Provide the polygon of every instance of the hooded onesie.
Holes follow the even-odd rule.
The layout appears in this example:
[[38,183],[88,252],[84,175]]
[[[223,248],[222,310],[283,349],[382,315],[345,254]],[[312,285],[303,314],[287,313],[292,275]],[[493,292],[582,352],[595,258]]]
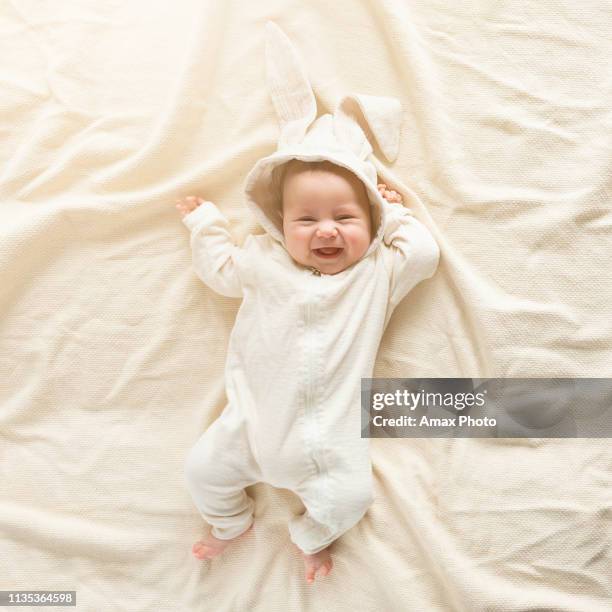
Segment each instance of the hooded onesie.
[[[243,299],[229,340],[225,371],[227,405],[190,451],[185,462],[186,483],[198,509],[218,539],[231,539],[246,531],[253,522],[254,501],[244,489],[260,481],[295,492],[303,502],[306,511],[288,521],[291,540],[307,555],[320,551],[358,522],[373,501],[369,438],[361,438],[361,377],[371,377],[381,337],[395,307],[417,283],[434,275],[439,261],[439,247],[426,227],[404,205],[388,203],[379,193],[371,139],[375,140],[384,156],[392,162],[398,153],[401,106],[395,98],[355,94],[343,97],[333,113],[316,118],[316,100],[299,58],[288,38],[274,22],[266,23],[267,84],[281,126],[277,151],[257,162],[245,180],[246,203],[265,233],[248,236],[241,247],[232,242],[227,219],[212,202],[205,202],[182,219],[189,231],[195,272],[206,285],[221,295]],[[351,171],[364,183],[372,211],[373,238],[364,256],[344,270],[331,276],[293,261],[285,246],[280,215],[280,194],[271,171],[293,159],[331,162]],[[365,119],[364,130],[353,116],[360,111]]]

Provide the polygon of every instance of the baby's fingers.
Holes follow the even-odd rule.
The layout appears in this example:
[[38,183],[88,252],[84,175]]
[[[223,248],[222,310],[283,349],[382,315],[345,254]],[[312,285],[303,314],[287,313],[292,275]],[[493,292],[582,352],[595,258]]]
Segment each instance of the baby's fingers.
[[194,210],[204,202],[203,199],[196,196],[188,196],[182,199],[175,200],[175,207],[180,211],[190,212]]
[[401,203],[402,201],[401,195],[397,192],[391,189],[387,189],[387,185],[383,183],[377,184],[377,186],[380,193],[387,201]]

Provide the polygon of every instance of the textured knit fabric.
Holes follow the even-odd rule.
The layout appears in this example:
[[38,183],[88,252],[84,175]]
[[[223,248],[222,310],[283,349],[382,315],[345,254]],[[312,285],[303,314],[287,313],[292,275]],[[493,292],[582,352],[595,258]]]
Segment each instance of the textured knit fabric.
[[390,0],[319,2],[186,0],[177,2],[79,0],[3,2],[0,14],[0,567],[3,589],[77,589],[77,611],[324,612],[519,612],[534,611],[609,612],[612,595],[612,446],[609,439],[371,439],[375,501],[362,520],[332,545],[334,570],[314,586],[304,584],[302,561],[287,532],[287,521],[304,508],[292,492],[260,483],[246,489],[256,503],[254,527],[217,558],[203,562],[192,557],[191,546],[207,529],[183,481],[185,455],[226,406],[224,371],[228,340],[242,300],[220,296],[201,282],[192,270],[188,233],[173,205],[176,199],[194,193],[219,205],[239,245],[260,227],[245,201],[243,179],[256,162],[276,149],[280,125],[266,85],[266,20],[273,19],[298,49],[316,94],[319,114],[333,113],[339,100],[351,93],[396,97],[402,105],[398,158],[390,165],[373,137],[377,175],[396,190],[436,239],[442,253],[438,270],[398,303],[383,336],[374,367],[376,377],[609,377],[612,372],[612,145],[611,99],[612,11],[608,0],[446,2]]

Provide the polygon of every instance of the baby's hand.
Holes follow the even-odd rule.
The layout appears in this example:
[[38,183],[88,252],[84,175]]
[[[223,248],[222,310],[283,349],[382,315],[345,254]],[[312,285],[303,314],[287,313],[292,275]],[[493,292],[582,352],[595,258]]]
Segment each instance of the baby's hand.
[[378,189],[384,199],[385,198],[388,202],[402,203],[402,199],[401,195],[397,192],[393,190],[388,190],[386,184],[380,183],[382,184],[378,184]]
[[189,196],[176,201],[175,206],[178,210],[182,217],[184,217],[191,212],[201,205],[204,201],[203,199],[196,196]]

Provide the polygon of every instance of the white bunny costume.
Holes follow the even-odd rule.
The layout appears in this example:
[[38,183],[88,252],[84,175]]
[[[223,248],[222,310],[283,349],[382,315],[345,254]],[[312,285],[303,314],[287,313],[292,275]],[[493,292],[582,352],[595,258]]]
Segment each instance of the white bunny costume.
[[[355,94],[342,99],[334,113],[316,118],[316,101],[294,46],[275,23],[266,23],[266,51],[268,84],[281,129],[277,151],[257,162],[244,183],[248,205],[266,233],[248,237],[241,249],[231,241],[227,221],[214,204],[207,201],[182,219],[191,232],[194,270],[204,283],[222,295],[243,298],[229,342],[226,370],[227,407],[191,450],[184,466],[189,490],[199,510],[217,538],[230,539],[248,530],[253,520],[253,502],[243,488],[260,481],[296,492],[307,510],[289,522],[290,539],[307,554],[318,552],[359,521],[373,500],[368,438],[361,438],[360,378],[371,377],[380,339],[394,307],[419,282],[435,274],[440,250],[429,232],[404,206],[386,203],[377,189],[377,173],[370,160],[373,148],[351,113],[351,103],[358,104],[383,154],[391,161],[397,157],[401,108],[398,99]],[[307,161],[328,160],[353,172],[365,185],[372,209],[374,239],[361,259],[340,273],[328,275],[296,263],[285,249],[278,191],[273,188],[271,170],[292,159]]]

